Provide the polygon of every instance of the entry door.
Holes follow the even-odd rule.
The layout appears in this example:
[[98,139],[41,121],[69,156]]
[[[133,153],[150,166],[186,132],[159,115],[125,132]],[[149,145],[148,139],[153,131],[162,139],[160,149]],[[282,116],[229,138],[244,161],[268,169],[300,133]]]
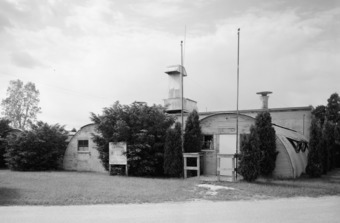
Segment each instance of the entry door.
[[[221,154],[225,154],[232,155],[236,153],[236,134],[232,134],[234,135],[220,135],[219,140],[219,153]],[[232,159],[230,158],[221,158],[220,161],[220,175],[224,175],[231,176],[232,174],[232,169],[231,171],[232,165]]]
[[91,154],[89,148],[89,140],[85,139],[83,140],[78,140],[78,145],[77,164],[77,171],[90,171],[91,167],[90,166],[90,158]]
[[90,153],[88,152],[78,152],[77,163],[77,171],[90,171],[91,167],[90,169]]

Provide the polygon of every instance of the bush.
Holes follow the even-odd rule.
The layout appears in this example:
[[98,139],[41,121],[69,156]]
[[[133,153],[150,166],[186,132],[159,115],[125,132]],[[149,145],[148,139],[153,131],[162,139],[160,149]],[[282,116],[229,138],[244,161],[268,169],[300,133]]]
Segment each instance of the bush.
[[166,136],[165,146],[164,157],[164,174],[168,176],[175,177],[181,177],[183,173],[183,159],[181,133],[181,124],[177,122],[174,129],[168,129]]
[[52,126],[42,122],[38,122],[36,125],[32,125],[32,130],[23,132],[17,136],[10,136],[8,139],[8,146],[6,150],[5,159],[9,168],[13,170],[21,170],[25,171],[32,170],[52,170],[59,169],[67,145],[66,141],[67,137],[67,133],[62,126],[57,124]]
[[184,137],[184,151],[188,153],[194,153],[201,152],[202,142],[202,138],[201,129],[199,121],[199,116],[196,110],[193,110],[189,115],[187,119],[185,128]]
[[261,152],[259,148],[259,144],[260,144],[258,135],[254,126],[251,126],[250,130],[250,134],[248,138],[247,139],[246,135],[242,135],[240,136],[244,137],[241,141],[241,149],[239,157],[239,166],[237,170],[237,172],[243,176],[244,180],[248,181],[249,182],[256,180],[260,174],[260,162],[262,157]]
[[323,168],[322,166],[321,137],[322,136],[321,129],[319,122],[313,115],[311,123],[310,136],[309,148],[308,159],[308,163],[306,169],[306,173],[311,177],[320,177],[322,173]]
[[129,169],[129,175],[142,176],[160,176],[164,174],[163,166],[164,164],[164,147],[167,129],[173,125],[174,121],[173,117],[165,113],[165,108],[158,105],[148,106],[144,103],[134,103],[131,105],[122,105],[117,101],[114,105],[103,109],[102,115],[91,114],[91,120],[97,125],[97,129],[98,134],[93,135],[93,140],[97,145],[97,149],[99,152],[99,157],[105,169],[109,170],[109,142],[127,142],[127,154]]
[[259,148],[262,154],[262,157],[260,163],[261,171],[261,175],[268,176],[270,176],[274,170],[275,169],[276,159],[278,153],[276,150],[276,137],[274,128],[272,126],[271,117],[269,111],[264,111],[266,112],[259,113],[256,117],[255,124],[255,128],[259,138]]

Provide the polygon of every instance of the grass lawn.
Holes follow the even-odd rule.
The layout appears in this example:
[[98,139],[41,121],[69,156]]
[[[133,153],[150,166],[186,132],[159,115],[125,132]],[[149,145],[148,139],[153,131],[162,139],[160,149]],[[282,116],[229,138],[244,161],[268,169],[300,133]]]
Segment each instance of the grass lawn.
[[[284,197],[307,196],[314,196],[340,195],[340,183],[327,178],[317,179],[281,180],[259,180],[255,183],[237,182],[239,183],[221,182],[203,182],[202,179],[192,178],[188,180],[178,179],[164,179],[110,176],[106,174],[94,173],[66,172],[17,172],[6,170],[0,170],[0,205],[73,205],[96,204],[133,203],[150,203],[176,201],[186,201],[198,199],[215,200],[232,200],[265,199]],[[223,189],[217,190],[215,194],[209,193],[209,189],[196,186],[203,183],[223,186],[235,188],[232,190],[227,190]]]

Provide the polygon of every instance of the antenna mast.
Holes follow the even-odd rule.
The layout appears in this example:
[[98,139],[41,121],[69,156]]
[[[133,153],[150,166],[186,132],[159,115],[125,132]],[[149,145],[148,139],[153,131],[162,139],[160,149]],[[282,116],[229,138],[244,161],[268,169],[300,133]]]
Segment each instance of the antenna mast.
[[184,83],[183,85],[183,41],[181,41],[181,124],[182,122],[181,129],[181,141],[182,153],[184,153],[184,120],[183,113],[184,105],[183,107],[184,101],[183,103],[184,99],[183,94],[184,94],[183,87]]

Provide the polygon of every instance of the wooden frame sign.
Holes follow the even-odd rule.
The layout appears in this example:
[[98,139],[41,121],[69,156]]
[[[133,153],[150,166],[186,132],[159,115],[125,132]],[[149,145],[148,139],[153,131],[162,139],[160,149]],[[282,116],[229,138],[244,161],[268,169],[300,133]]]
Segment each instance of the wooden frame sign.
[[111,165],[125,165],[126,167],[126,175],[128,175],[127,157],[126,154],[127,150],[127,146],[126,142],[120,142],[116,143],[110,142],[109,145],[109,170],[111,175]]

